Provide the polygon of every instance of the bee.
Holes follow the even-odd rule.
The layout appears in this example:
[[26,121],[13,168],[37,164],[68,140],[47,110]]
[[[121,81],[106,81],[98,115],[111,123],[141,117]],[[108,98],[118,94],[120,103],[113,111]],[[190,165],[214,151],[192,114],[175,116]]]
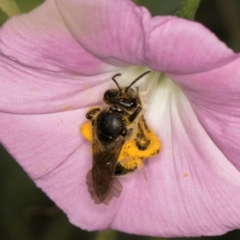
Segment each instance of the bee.
[[86,181],[90,195],[96,204],[104,203],[106,206],[113,197],[119,197],[123,187],[117,177],[132,172],[143,165],[143,160],[150,157],[154,156],[160,152],[161,144],[158,138],[148,127],[142,113],[143,108],[138,88],[135,90],[131,87],[140,79],[152,71],[146,71],[135,79],[128,87],[120,87],[115,78],[121,76],[120,72],[112,77],[112,79],[118,88],[113,89],[109,89],[104,93],[103,100],[107,106],[105,107],[95,107],[89,110],[86,114],[87,122],[81,128],[81,132],[84,137],[92,143],[92,149],[93,155],[92,164],[92,168],[87,174]]

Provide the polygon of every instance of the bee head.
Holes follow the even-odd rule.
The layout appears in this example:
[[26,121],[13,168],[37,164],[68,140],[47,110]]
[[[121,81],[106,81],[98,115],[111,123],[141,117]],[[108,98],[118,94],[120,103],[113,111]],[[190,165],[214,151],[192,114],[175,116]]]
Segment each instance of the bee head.
[[120,106],[128,110],[130,110],[136,107],[137,105],[137,94],[135,90],[131,88],[127,89],[125,88],[121,88],[119,89],[110,89],[106,91],[104,95],[104,99],[103,99],[105,103],[110,105],[115,104]]
[[111,89],[107,90],[104,94],[104,98],[103,99],[105,103],[110,105],[115,104],[120,106],[128,110],[135,109],[133,108],[137,107],[137,102],[138,92],[137,92],[132,88],[130,87],[134,84],[141,78],[147,74],[148,74],[152,71],[146,71],[133,81],[129,86],[121,88],[115,79],[115,77],[120,76],[121,76],[121,74],[117,74],[112,77],[112,79],[116,84],[118,88],[119,89]]

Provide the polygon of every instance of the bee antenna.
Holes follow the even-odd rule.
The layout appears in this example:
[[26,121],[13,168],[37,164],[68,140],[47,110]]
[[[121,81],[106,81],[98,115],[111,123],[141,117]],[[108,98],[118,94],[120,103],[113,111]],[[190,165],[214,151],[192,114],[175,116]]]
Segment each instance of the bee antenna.
[[117,74],[115,74],[112,78],[113,82],[114,81],[118,88],[121,93],[121,89],[115,78],[116,77],[121,76],[121,74],[119,73]]
[[139,76],[127,87],[126,86],[125,92],[127,92],[130,87],[134,84],[140,79],[144,76],[150,73],[152,71],[148,70],[150,71],[147,71],[143,73]]

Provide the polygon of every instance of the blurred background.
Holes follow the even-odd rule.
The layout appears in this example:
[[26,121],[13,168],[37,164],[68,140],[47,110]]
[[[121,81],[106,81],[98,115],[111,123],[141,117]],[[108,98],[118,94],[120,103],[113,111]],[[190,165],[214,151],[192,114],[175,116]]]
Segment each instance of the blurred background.
[[[68,240],[83,239],[90,240],[94,239],[99,240],[131,240],[139,240],[162,239],[160,238],[154,238],[131,235],[112,231],[106,231],[102,233],[92,232],[90,233],[75,227],[69,223],[66,217],[44,193],[40,189],[36,188],[34,184],[1,145],[0,147],[0,240],[51,240],[55,239],[60,240]],[[240,51],[240,0],[202,0],[195,20],[202,23],[219,37],[225,43],[236,52]],[[135,2],[140,5],[145,5],[151,11],[153,15],[160,15],[175,14],[180,5],[183,0],[136,0]],[[6,0],[0,0],[0,26],[8,19],[8,16],[19,12],[23,13],[28,12],[42,3],[42,0],[16,0],[15,11],[9,13],[4,9],[2,3]],[[225,236],[190,238],[177,238],[182,240],[184,239],[195,240],[199,239],[224,240],[240,240],[240,231],[236,230],[223,235]]]

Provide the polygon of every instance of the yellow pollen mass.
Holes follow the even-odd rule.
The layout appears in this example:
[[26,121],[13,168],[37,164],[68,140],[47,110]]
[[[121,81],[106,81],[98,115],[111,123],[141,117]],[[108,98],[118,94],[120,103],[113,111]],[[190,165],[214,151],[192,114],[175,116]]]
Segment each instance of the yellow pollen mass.
[[142,150],[137,146],[135,138],[130,138],[132,139],[126,141],[123,146],[119,156],[118,161],[123,167],[129,169],[133,169],[137,166],[138,167],[142,167],[143,165],[143,160],[150,158],[156,155],[160,152],[161,148],[161,144],[160,141],[156,135],[151,131],[147,132],[149,133],[145,133],[146,138],[150,140],[150,144],[149,145],[146,149]]
[[92,135],[92,122],[90,121],[85,122],[80,128],[80,131],[83,137],[90,142],[93,142]]

